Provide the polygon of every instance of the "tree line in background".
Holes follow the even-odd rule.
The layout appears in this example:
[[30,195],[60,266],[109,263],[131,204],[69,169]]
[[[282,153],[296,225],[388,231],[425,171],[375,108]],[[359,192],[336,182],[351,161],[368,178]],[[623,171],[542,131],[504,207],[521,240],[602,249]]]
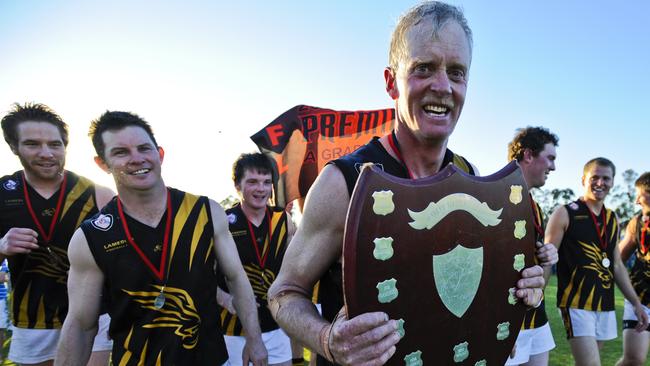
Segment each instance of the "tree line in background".
[[[634,182],[640,175],[630,168],[622,173],[622,182],[614,185],[609,194],[606,200],[606,207],[614,210],[619,220],[619,225],[622,234],[628,221],[639,211],[635,204],[635,191]],[[573,190],[569,188],[560,189],[556,188],[552,189],[544,189],[542,188],[531,191],[533,196],[543,210],[546,220],[558,206],[566,204],[575,200],[577,196]],[[239,197],[230,195],[219,202],[226,209],[231,207],[239,202]]]

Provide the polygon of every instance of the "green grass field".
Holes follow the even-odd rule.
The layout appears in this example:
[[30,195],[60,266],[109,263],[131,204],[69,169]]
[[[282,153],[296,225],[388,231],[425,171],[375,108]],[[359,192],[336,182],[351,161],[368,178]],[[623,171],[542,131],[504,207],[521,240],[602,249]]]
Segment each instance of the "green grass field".
[[[556,346],[550,353],[550,360],[549,365],[554,366],[562,366],[573,365],[574,363],[569,344],[566,338],[566,334],[559,311],[556,306],[557,277],[552,276],[545,291],[546,301],[546,309]],[[601,362],[603,366],[610,366],[615,365],[616,361],[622,356],[621,322],[623,309],[623,297],[619,290],[616,288],[615,298],[618,332],[619,338],[606,342],[601,352]]]

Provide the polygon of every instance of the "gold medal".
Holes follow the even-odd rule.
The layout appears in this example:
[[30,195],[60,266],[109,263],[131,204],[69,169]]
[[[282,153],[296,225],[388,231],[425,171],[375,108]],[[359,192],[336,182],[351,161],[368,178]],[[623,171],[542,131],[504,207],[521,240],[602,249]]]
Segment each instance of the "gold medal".
[[166,298],[165,297],[163,290],[161,290],[161,291],[156,297],[154,301],[154,308],[158,310],[160,309],[164,306]]

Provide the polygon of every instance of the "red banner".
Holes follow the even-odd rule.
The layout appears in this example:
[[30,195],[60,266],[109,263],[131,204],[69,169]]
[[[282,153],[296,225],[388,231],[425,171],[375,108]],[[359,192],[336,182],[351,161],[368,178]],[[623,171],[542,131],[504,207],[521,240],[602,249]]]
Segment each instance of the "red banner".
[[279,178],[276,190],[276,205],[284,206],[289,202],[305,196],[318,174],[326,163],[352,152],[369,141],[374,136],[382,136],[391,131],[394,125],[395,109],[387,109],[360,111],[339,111],[302,105],[298,105],[288,110],[251,137],[260,150],[275,162],[276,173]]

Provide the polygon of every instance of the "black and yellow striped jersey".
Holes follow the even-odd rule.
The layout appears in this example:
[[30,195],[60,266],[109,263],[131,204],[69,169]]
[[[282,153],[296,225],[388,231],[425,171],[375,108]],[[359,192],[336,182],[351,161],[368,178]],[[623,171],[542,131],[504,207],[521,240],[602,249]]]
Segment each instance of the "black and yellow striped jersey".
[[[154,274],[127,239],[115,198],[96,216],[84,222],[81,227],[87,239],[92,255],[105,277],[106,306],[111,318],[109,334],[113,340],[112,360],[115,365],[221,365],[228,357],[217,316],[214,238],[214,229],[208,199],[169,188],[172,216],[165,270],[161,280]],[[162,218],[160,224],[155,228],[143,224],[125,214],[125,219],[134,241],[158,271],[160,269],[166,223],[166,213]],[[161,293],[163,285],[166,300],[160,309],[155,306],[156,297]]]
[[[594,216],[599,224],[601,230],[600,234],[603,240],[600,239],[589,208],[582,200],[577,200],[564,206],[568,213],[569,219],[569,225],[563,237],[559,250],[559,261],[557,267],[558,286],[557,297],[557,306],[561,308],[573,308],[594,311],[614,311],[614,285],[611,262],[613,257],[613,252],[616,248],[619,228],[615,213],[603,206],[604,214]],[[605,226],[601,219],[604,215]]]
[[[253,289],[258,307],[258,315],[262,332],[267,332],[280,328],[270,314],[267,305],[267,292],[279,272],[286,249],[288,232],[287,215],[283,208],[273,207],[267,207],[265,218],[260,225],[256,226],[248,221],[239,204],[226,211],[229,222],[229,228],[237,247],[242,264]],[[237,316],[230,314],[227,310],[221,309],[221,325],[226,335],[241,336],[243,331],[241,322]],[[258,244],[253,244],[253,236]]]
[[[522,329],[532,329],[541,327],[546,324],[548,320],[545,308],[545,300],[543,300],[539,307],[530,310],[526,312],[522,325]],[[544,241],[545,222],[541,208],[531,196],[531,202],[535,207],[534,211],[533,209],[536,226],[540,228],[540,232],[536,232],[536,240],[543,243]],[[537,259],[535,256],[535,262],[537,265]]]
[[[630,279],[635,290],[639,298],[643,305],[650,307],[650,255],[647,248],[650,247],[650,230],[646,228],[642,220],[641,213],[632,218],[628,227],[633,229],[633,238],[636,244],[635,255],[635,261],[630,273]],[[645,248],[642,248],[641,243],[645,244]],[[642,241],[642,237],[646,238]]]
[[[95,197],[95,185],[89,180],[66,170],[63,201],[54,228],[50,242],[46,244],[44,238],[39,233],[39,244],[41,248],[28,254],[19,254],[7,257],[11,274],[12,298],[11,309],[12,321],[15,327],[37,329],[60,329],[68,310],[67,281],[67,273],[69,266],[67,250],[70,239],[83,220],[98,212]],[[28,184],[24,187],[22,170],[0,179],[0,235],[4,236],[11,228],[29,228],[37,232],[38,228],[28,210],[24,192],[26,188],[34,213],[44,230],[48,232],[57,206],[60,190],[47,199],[43,198]]]

